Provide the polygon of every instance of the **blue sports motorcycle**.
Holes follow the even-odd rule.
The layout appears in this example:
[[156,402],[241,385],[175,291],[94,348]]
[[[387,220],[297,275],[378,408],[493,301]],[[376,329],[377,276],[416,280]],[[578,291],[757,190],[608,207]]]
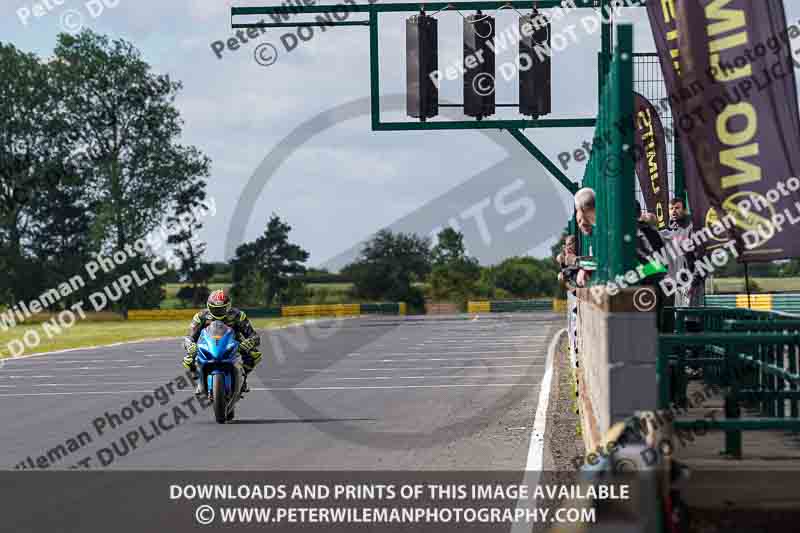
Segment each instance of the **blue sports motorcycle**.
[[218,423],[223,424],[234,419],[234,406],[240,398],[244,375],[239,352],[239,344],[232,329],[220,321],[214,321],[202,331],[197,343],[197,351],[196,362],[200,381],[203,387],[203,391],[212,401],[215,418]]

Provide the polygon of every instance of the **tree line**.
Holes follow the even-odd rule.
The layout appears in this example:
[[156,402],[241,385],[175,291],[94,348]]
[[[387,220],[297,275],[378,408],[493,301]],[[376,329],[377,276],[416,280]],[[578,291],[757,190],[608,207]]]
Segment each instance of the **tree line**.
[[[306,267],[310,253],[288,239],[292,227],[273,214],[260,237],[239,246],[231,262],[205,263],[206,245],[197,239],[202,219],[187,226],[180,222],[206,202],[210,160],[196,147],[180,144],[184,124],[174,103],[183,86],[168,75],[156,73],[133,44],[86,30],[77,35],[59,34],[52,57],[45,59],[0,41],[0,196],[0,308],[32,300],[76,274],[83,274],[85,266],[99,256],[110,257],[117,251],[128,250],[160,227],[170,230],[167,242],[175,255],[174,269],[142,286],[132,286],[111,308],[125,314],[128,309],[158,307],[165,296],[165,283],[185,283],[177,297],[196,307],[204,302],[212,282],[229,284],[237,305],[265,306],[312,302],[323,293],[310,291],[309,283],[346,282],[350,287],[343,298],[356,301],[405,301],[414,310],[422,310],[425,300],[465,302],[471,298],[518,298],[550,295],[556,291],[555,270],[550,261],[518,256],[488,268],[466,253],[462,234],[447,228],[438,235],[436,244],[421,236],[382,230],[366,243],[357,259],[337,273]],[[54,304],[52,311],[66,308],[109,285],[121,275],[144,267],[160,251],[148,248],[128,256],[123,267],[91,277],[84,276],[87,285]]]
[[475,258],[468,255],[462,234],[452,228],[446,228],[437,235],[437,244],[432,246],[431,239],[412,234],[381,230],[364,244],[356,260],[342,268],[338,275],[318,270],[310,271],[304,266],[310,253],[289,240],[290,226],[273,213],[263,234],[254,241],[240,245],[232,262],[232,297],[241,305],[276,305],[314,303],[326,303],[314,300],[315,294],[306,287],[307,280],[323,277],[352,282],[352,288],[345,294],[348,301],[402,301],[407,303],[412,311],[422,311],[426,300],[455,302],[464,308],[468,299],[481,298],[497,299],[554,296],[559,291],[556,266],[552,260],[529,257],[512,257],[495,266],[481,266]]
[[[183,123],[174,103],[182,85],[168,76],[154,73],[134,45],[85,30],[78,35],[60,34],[52,57],[46,60],[0,41],[0,162],[0,270],[0,304],[29,300],[80,271],[96,254],[109,255],[133,245],[161,225],[177,226],[180,215],[196,208],[204,200],[210,160],[195,147],[179,144]],[[193,231],[186,229],[169,234],[170,245],[188,244],[180,248],[182,270],[201,283],[203,244],[191,241]],[[160,279],[141,287],[134,287],[115,306],[122,309],[157,306],[162,297]],[[59,303],[63,308],[119,276],[119,271],[93,279],[82,292]],[[130,271],[152,261],[152,250],[128,260],[125,271]]]

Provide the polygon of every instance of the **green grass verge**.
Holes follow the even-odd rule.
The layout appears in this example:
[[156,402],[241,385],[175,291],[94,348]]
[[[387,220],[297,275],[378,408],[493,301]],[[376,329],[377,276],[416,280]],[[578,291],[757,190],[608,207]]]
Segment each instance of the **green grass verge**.
[[[5,358],[11,355],[8,344],[14,340],[21,340],[24,334],[30,330],[37,332],[42,342],[35,348],[26,348],[24,355],[60,350],[163,337],[176,337],[186,335],[190,321],[183,320],[179,321],[133,321],[111,322],[78,322],[71,328],[62,330],[61,334],[54,334],[50,339],[41,324],[19,327],[0,332],[0,358]],[[305,318],[266,318],[251,320],[257,329],[269,329],[302,322]],[[176,341],[175,346],[176,354],[180,354],[180,345]]]

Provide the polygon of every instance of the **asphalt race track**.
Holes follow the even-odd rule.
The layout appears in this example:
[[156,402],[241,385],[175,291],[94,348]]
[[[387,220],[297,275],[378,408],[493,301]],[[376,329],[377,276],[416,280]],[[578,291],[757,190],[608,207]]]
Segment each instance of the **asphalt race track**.
[[561,315],[539,313],[533,314],[421,317],[378,317],[323,321],[262,334],[263,362],[250,379],[251,391],[238,406],[234,424],[215,424],[210,408],[204,410],[188,388],[180,389],[183,373],[179,340],[154,341],[9,360],[0,369],[0,424],[3,434],[0,465],[8,470],[16,467],[65,468],[77,465],[90,468],[148,469],[319,470],[524,470],[549,343],[564,321]]

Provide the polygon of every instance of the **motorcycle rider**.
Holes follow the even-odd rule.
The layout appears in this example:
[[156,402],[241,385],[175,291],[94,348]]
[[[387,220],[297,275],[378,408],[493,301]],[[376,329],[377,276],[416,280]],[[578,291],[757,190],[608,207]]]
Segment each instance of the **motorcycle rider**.
[[[217,290],[211,293],[207,301],[207,309],[198,313],[193,317],[188,334],[184,339],[183,345],[187,355],[183,359],[183,366],[191,371],[196,371],[195,358],[197,351],[197,342],[202,331],[213,321],[221,321],[232,328],[239,344],[239,352],[241,353],[244,372],[244,378],[242,386],[242,392],[250,392],[247,383],[247,376],[255,368],[262,358],[262,353],[256,349],[260,344],[260,337],[243,311],[232,307],[231,298],[222,290]],[[196,394],[202,393],[202,384],[198,382]]]

